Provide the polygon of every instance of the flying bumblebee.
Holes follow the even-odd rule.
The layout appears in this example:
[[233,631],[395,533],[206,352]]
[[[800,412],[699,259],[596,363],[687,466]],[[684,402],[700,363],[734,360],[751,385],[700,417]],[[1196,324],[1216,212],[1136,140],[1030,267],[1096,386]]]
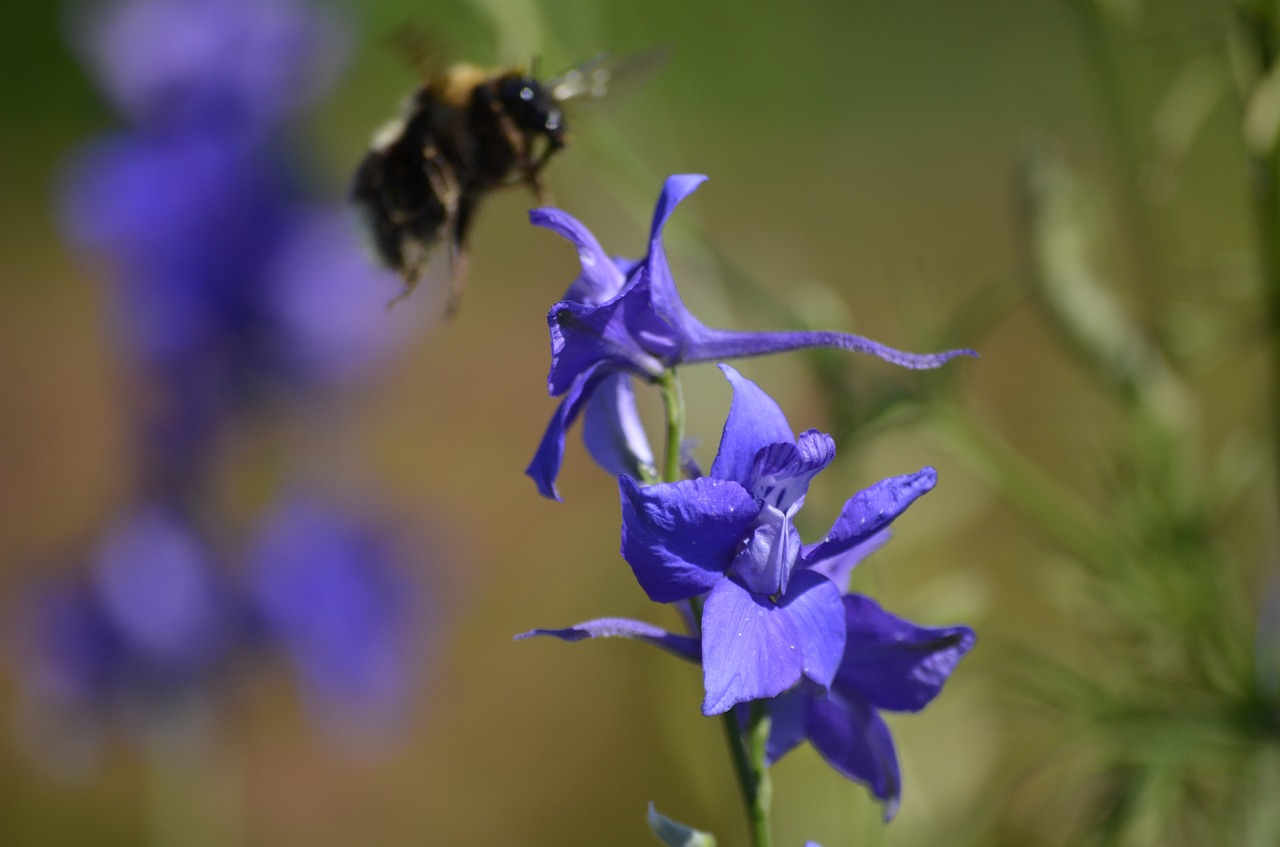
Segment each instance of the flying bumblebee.
[[664,59],[658,50],[620,60],[605,53],[543,83],[522,68],[492,70],[459,63],[441,72],[426,74],[425,82],[407,100],[400,115],[377,132],[355,175],[351,198],[364,220],[380,262],[400,273],[406,286],[398,300],[413,292],[436,245],[448,245],[452,281],[446,315],[456,312],[467,272],[466,241],[478,204],[491,190],[526,184],[540,206],[549,201],[541,173],[552,156],[570,141],[561,103],[578,98],[597,98],[605,94],[611,82]]

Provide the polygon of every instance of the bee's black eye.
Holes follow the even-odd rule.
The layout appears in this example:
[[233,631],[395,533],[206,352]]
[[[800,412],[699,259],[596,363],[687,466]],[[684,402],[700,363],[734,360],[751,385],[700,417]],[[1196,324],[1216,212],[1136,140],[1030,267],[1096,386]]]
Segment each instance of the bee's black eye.
[[528,130],[548,133],[555,137],[562,132],[562,119],[558,108],[535,80],[527,78],[508,78],[499,87],[499,98],[517,124]]

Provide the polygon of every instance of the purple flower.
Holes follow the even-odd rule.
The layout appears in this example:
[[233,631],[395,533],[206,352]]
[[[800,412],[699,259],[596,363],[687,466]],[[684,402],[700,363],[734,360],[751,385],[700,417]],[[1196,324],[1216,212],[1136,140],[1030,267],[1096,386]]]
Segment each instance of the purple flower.
[[662,241],[662,230],[673,209],[706,178],[700,175],[678,175],[667,178],[653,217],[648,254],[639,263],[608,257],[595,238],[580,222],[560,210],[550,208],[531,211],[531,222],[557,232],[577,248],[583,269],[562,301],[553,306],[548,316],[552,347],[552,363],[547,386],[552,396],[564,396],[526,473],[531,476],[544,496],[559,499],[555,484],[563,456],[565,432],[608,377],[621,373],[652,381],[676,365],[769,354],[811,347],[832,347],[870,354],[907,368],[933,368],[958,355],[977,355],[968,349],[926,355],[901,352],[859,336],[822,331],[742,332],[705,327],[684,307],[668,265]]
[[271,638],[279,643],[298,670],[306,706],[322,725],[343,740],[376,741],[390,736],[406,717],[416,680],[421,612],[418,586],[405,569],[390,538],[354,516],[305,499],[285,503],[266,521],[250,553],[251,592]]
[[89,750],[73,749],[77,727],[94,737],[79,739],[90,747],[105,726],[118,721],[127,732],[183,709],[200,712],[247,636],[243,606],[218,571],[218,557],[204,536],[176,508],[163,504],[143,504],[113,522],[90,555],[87,571],[61,581],[33,586],[18,611],[16,636],[31,730],[48,744],[50,754],[74,754],[81,759]]
[[295,0],[137,0],[115,4],[104,14],[80,18],[75,36],[108,95],[138,126],[190,126],[249,129],[269,128],[312,102],[329,87],[344,60],[347,45],[336,20],[313,5]]
[[[74,158],[63,182],[63,225],[71,241],[105,262],[117,338],[148,378],[176,402],[171,421],[189,421],[197,431],[202,418],[217,416],[219,404],[237,407],[273,381],[310,387],[365,375],[404,338],[408,315],[399,317],[400,327],[388,333],[385,306],[397,289],[391,276],[372,269],[338,204],[324,209],[304,198],[294,156],[278,143],[283,120],[322,89],[340,61],[336,20],[301,0],[133,0],[81,20],[83,41],[106,88],[138,125],[93,143]],[[177,443],[199,440],[177,432]],[[164,429],[181,430],[179,423],[161,422]]]
[[926,628],[894,616],[865,596],[853,594],[842,597],[847,644],[828,693],[800,686],[768,703],[772,721],[767,753],[770,764],[807,738],[824,759],[844,777],[865,784],[883,804],[886,821],[894,817],[900,802],[901,782],[896,751],[891,733],[879,712],[918,712],[936,697],[962,657],[972,648],[976,635],[967,627]]
[[347,384],[369,376],[389,360],[424,322],[425,298],[411,298],[389,311],[387,306],[404,288],[399,276],[369,262],[346,211],[335,207],[296,208],[265,269],[262,311],[264,320],[275,340],[269,357],[294,381]]
[[239,635],[240,613],[227,586],[220,580],[216,555],[190,522],[169,507],[157,505],[140,508],[113,526],[104,538],[92,563],[93,585],[99,605],[127,651],[149,666],[175,675],[198,674],[225,657]]
[[[886,527],[937,480],[932,468],[884,481],[851,497],[827,536],[817,544],[803,545],[792,520],[803,503],[810,480],[835,458],[832,438],[813,429],[795,438],[781,410],[759,387],[724,365],[720,366],[734,386],[734,398],[715,461],[708,477],[643,487],[629,476],[619,478],[623,512],[622,553],[648,597],[657,602],[685,601],[704,596],[699,652],[704,672],[704,715],[720,714],[738,703],[777,696],[805,678],[824,691],[832,682],[846,641],[840,588],[822,572],[848,568],[851,556],[879,542]],[[533,632],[569,639],[615,635],[661,640],[662,636],[640,631],[645,625],[595,622],[568,630]],[[688,645],[667,641],[660,645],[692,658]]]
[[177,134],[121,134],[93,144],[73,161],[64,184],[64,224],[72,242],[107,260],[117,338],[135,361],[153,374],[174,361],[204,374],[228,372],[260,336],[256,302],[265,287],[264,270],[289,223],[292,199],[277,160],[255,145],[215,135]]

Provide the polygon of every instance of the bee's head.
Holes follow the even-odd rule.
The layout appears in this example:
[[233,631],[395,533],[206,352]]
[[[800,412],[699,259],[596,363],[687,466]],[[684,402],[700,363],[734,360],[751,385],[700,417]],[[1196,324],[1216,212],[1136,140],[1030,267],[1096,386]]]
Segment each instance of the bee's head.
[[536,79],[526,76],[510,75],[500,82],[498,94],[503,106],[519,126],[526,131],[544,134],[554,148],[565,145],[566,133],[563,111]]

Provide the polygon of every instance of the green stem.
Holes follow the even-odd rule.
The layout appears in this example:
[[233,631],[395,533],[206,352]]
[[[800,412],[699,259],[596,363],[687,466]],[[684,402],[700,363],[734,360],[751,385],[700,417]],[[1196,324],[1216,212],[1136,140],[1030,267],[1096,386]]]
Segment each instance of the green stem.
[[768,847],[772,844],[770,821],[770,811],[772,795],[772,788],[766,756],[771,720],[768,710],[762,701],[756,701],[751,704],[751,713],[746,733],[746,741],[750,755],[750,764],[754,780],[754,796],[749,804],[754,847]]
[[[765,840],[761,841],[757,828],[758,784],[745,738],[739,728],[735,710],[731,710],[721,715],[721,720],[738,783],[753,835],[753,843],[758,847],[763,844],[768,844],[768,834],[766,829]],[[765,815],[767,821],[767,809]]]
[[683,441],[685,428],[685,408],[680,381],[674,369],[668,368],[657,381],[664,404],[666,423],[665,446],[665,461],[662,479],[667,482],[678,482],[683,476],[681,457],[681,445]]

